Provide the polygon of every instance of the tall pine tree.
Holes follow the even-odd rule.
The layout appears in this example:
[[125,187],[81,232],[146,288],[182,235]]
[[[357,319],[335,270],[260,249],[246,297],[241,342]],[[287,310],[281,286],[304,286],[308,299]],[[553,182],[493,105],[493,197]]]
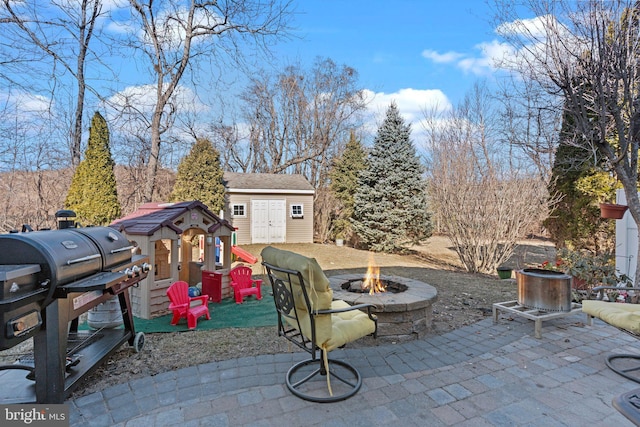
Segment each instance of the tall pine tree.
[[373,251],[401,252],[408,244],[416,244],[431,235],[432,230],[431,217],[427,211],[426,194],[426,183],[423,176],[423,169],[410,138],[411,132],[410,126],[404,122],[395,103],[392,103],[386,113],[386,117],[379,129],[368,157],[368,168],[361,171],[355,196],[353,223],[354,230],[363,244]]
[[335,160],[333,167],[330,172],[330,178],[331,182],[330,187],[336,199],[340,202],[335,217],[333,227],[335,236],[339,238],[350,239],[352,232],[351,220],[354,210],[354,199],[356,191],[358,187],[358,176],[361,170],[367,168],[367,154],[363,146],[352,131],[349,139],[341,156]]
[[223,172],[221,168],[219,152],[215,149],[210,141],[206,139],[198,139],[189,152],[179,163],[175,186],[169,200],[174,201],[180,201],[199,200],[215,213],[219,212],[224,206],[224,197],[225,191],[223,183]]
[[79,221],[84,225],[106,225],[121,215],[121,207],[117,197],[116,182],[114,170],[115,163],[110,153],[110,137],[106,121],[100,113],[96,112],[93,116],[89,133],[89,138],[85,156],[78,166],[74,174],[70,188],[65,201],[65,207],[74,211]]

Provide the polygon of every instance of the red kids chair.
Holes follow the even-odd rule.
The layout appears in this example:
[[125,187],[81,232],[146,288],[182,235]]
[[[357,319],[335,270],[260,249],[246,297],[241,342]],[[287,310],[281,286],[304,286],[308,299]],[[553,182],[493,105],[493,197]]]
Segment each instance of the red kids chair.
[[[168,288],[166,293],[170,301],[169,309],[173,311],[173,317],[170,325],[176,325],[181,318],[187,318],[188,329],[195,329],[197,325],[197,319],[201,316],[205,315],[207,320],[211,319],[208,307],[208,295],[202,295],[195,297],[189,297],[188,291],[189,285],[183,281],[177,281]],[[194,301],[200,303],[191,307],[191,305]]]
[[258,300],[261,300],[261,289],[262,279],[252,279],[252,269],[246,266],[240,265],[231,270],[229,273],[231,278],[231,285],[234,291],[235,300],[237,304],[241,304],[243,301],[245,296],[255,295]]

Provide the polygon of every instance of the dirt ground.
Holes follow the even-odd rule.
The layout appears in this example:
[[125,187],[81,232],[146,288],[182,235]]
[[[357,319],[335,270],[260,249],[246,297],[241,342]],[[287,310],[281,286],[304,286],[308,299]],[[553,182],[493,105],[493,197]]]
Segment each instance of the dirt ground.
[[[245,356],[286,352],[291,350],[286,340],[277,336],[275,326],[250,329],[233,329],[145,334],[145,345],[141,352],[136,353],[127,345],[123,346],[78,387],[73,395],[78,396],[98,391],[112,385],[138,378],[198,364]],[[433,307],[433,328],[430,334],[440,334],[473,323],[491,315],[492,303],[516,299],[516,286],[514,280],[499,280],[497,276],[464,273],[447,237],[433,236],[424,245],[416,248],[412,255],[373,254],[374,261],[381,269],[381,274],[396,275],[417,279],[436,287],[439,298]],[[365,272],[371,253],[350,248],[316,244],[289,244],[278,247],[316,258],[328,276],[348,273]],[[536,265],[555,258],[555,248],[543,239],[523,241],[508,264],[516,269]],[[15,358],[14,353],[25,350],[16,348],[0,353],[0,363],[12,362]],[[242,247],[257,256],[264,246],[251,245]],[[258,264],[253,266],[254,274],[263,274],[262,267]]]

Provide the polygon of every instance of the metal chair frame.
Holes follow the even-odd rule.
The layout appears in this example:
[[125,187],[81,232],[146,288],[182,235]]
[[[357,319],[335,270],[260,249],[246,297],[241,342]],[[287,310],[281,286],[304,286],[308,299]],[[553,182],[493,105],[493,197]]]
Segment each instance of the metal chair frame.
[[[312,402],[325,403],[342,401],[356,394],[362,385],[362,378],[358,370],[347,362],[328,358],[324,350],[316,345],[316,334],[315,317],[321,315],[329,315],[342,312],[365,309],[370,319],[375,322],[375,330],[372,337],[377,337],[377,318],[371,314],[371,309],[376,307],[371,304],[361,304],[342,309],[314,310],[302,275],[299,271],[285,269],[263,262],[271,284],[278,318],[278,334],[310,354],[311,358],[294,364],[288,371],[286,377],[286,383],[289,390],[298,397]],[[347,386],[347,390],[343,393],[335,395],[321,396],[312,395],[303,390],[303,386],[318,375],[325,377],[329,375]],[[305,305],[309,314],[311,337],[304,336],[302,327],[294,299],[293,286],[301,287]],[[309,365],[318,364],[317,368],[299,380],[293,379],[299,371]],[[291,326],[285,319],[289,319],[295,326]]]

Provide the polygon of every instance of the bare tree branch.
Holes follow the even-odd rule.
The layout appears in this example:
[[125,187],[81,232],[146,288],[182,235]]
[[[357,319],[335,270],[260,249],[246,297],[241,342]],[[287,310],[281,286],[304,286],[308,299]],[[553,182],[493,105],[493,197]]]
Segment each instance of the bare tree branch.
[[[144,197],[148,202],[152,199],[156,184],[156,176],[160,163],[162,136],[167,130],[172,117],[177,111],[177,106],[170,102],[191,63],[204,59],[217,60],[220,54],[230,53],[239,63],[247,53],[242,49],[254,47],[267,48],[265,41],[286,35],[288,17],[291,12],[291,3],[287,0],[231,0],[191,2],[187,5],[176,0],[156,1],[146,1],[130,0],[132,15],[133,32],[127,41],[133,47],[144,54],[155,78],[155,104],[149,118],[151,137],[151,143],[147,165],[147,174],[144,186]],[[134,37],[139,30],[142,35],[139,39]]]

